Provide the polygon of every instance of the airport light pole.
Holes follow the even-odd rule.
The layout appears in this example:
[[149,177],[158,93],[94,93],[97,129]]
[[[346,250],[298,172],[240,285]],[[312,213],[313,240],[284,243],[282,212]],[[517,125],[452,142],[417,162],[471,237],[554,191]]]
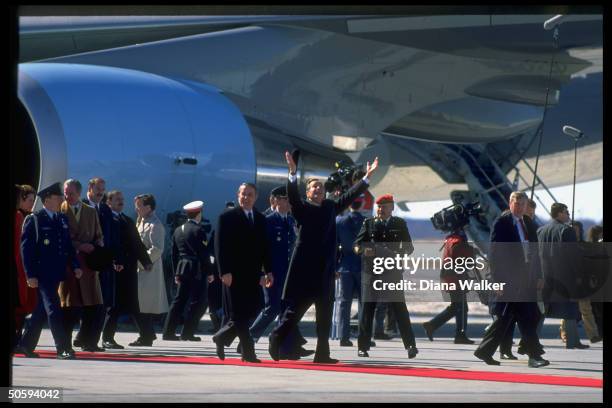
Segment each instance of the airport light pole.
[[568,125],[562,127],[563,133],[571,137],[574,141],[574,149],[575,153],[574,158],[574,170],[573,187],[572,210],[572,215],[571,220],[573,226],[574,223],[575,196],[576,179],[577,157],[577,146],[579,139],[585,134],[578,129]]

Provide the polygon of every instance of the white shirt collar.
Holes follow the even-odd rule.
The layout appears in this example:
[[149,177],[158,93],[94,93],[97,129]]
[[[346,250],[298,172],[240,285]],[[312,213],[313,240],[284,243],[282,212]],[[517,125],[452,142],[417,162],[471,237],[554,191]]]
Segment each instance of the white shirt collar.
[[43,207],[43,208],[49,216],[50,218],[54,218],[53,217],[56,213],[50,210],[45,207]]

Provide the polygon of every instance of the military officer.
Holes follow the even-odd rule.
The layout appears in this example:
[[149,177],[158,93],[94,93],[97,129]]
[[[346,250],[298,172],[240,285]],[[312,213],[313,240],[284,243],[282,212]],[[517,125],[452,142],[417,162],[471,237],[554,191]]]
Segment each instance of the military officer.
[[[291,206],[288,201],[286,186],[279,186],[271,191],[271,197],[270,201],[272,210],[266,217],[266,227],[272,266],[272,272],[276,282],[272,287],[263,287],[265,305],[250,328],[250,335],[256,343],[269,326],[283,311],[285,304],[281,299],[282,292],[296,238],[295,219],[290,213]],[[313,352],[301,348],[299,343],[304,344],[304,340],[297,327],[293,336],[286,341],[281,348],[289,359],[295,359],[312,354]]]
[[179,340],[175,333],[176,327],[188,300],[190,300],[187,313],[180,339],[190,341],[201,341],[199,337],[193,336],[206,305],[207,281],[211,283],[214,278],[205,230],[201,224],[203,201],[195,201],[187,204],[183,207],[188,220],[174,231],[172,249],[172,258],[178,290],[168,312],[164,326],[163,339],[174,341]]
[[[394,200],[392,195],[388,194],[380,197],[376,200],[377,208],[377,216],[365,220],[355,241],[355,252],[370,257],[376,254],[380,248],[366,247],[365,243],[387,243],[386,247],[394,254],[403,254],[410,255],[414,249],[406,223],[403,219],[391,215],[394,208]],[[403,300],[388,303],[388,307],[392,309],[396,317],[403,343],[409,358],[414,358],[418,352],[406,304]],[[358,356],[363,357],[368,357],[372,332],[372,325],[376,303],[371,301],[367,302],[364,301],[360,318],[358,344]],[[401,271],[394,271],[398,278],[401,279]]]
[[18,350],[27,357],[38,357],[34,350],[38,342],[44,321],[47,320],[55,342],[58,359],[75,359],[75,353],[71,346],[64,329],[62,312],[58,293],[59,283],[65,279],[68,262],[72,265],[76,278],[83,276],[71,240],[67,217],[59,211],[63,198],[62,185],[58,182],[41,190],[38,194],[43,203],[43,208],[37,212],[28,216],[24,222],[21,244],[22,257],[29,287],[38,288],[39,303],[28,322]]

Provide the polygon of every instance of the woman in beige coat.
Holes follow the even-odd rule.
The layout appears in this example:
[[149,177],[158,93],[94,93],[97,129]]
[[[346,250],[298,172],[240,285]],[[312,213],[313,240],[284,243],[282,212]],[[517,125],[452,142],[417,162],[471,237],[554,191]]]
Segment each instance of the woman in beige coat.
[[163,270],[162,255],[164,247],[165,231],[163,224],[155,214],[155,200],[153,195],[145,194],[135,197],[135,208],[138,215],[137,228],[153,265],[150,270],[145,269],[139,262],[138,267],[138,295],[140,312],[139,325],[140,337],[129,346],[151,346],[156,337],[152,323],[153,315],[168,313],[168,303]]

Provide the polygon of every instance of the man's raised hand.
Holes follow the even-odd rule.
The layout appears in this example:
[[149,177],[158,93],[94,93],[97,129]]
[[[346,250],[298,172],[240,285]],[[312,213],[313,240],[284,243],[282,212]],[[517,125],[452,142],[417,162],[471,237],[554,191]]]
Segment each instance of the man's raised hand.
[[378,166],[378,157],[376,157],[374,161],[371,164],[369,161],[367,162],[366,173],[366,177],[370,179],[371,173],[372,175],[377,168]]
[[296,173],[297,167],[297,166],[290,152],[286,151],[285,153],[285,157],[288,165],[289,173],[294,174]]

